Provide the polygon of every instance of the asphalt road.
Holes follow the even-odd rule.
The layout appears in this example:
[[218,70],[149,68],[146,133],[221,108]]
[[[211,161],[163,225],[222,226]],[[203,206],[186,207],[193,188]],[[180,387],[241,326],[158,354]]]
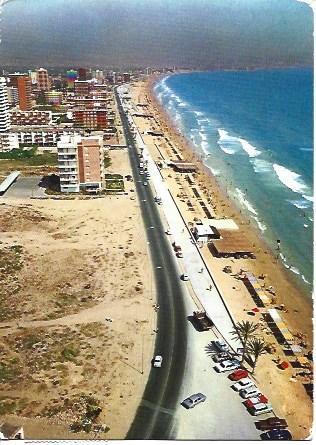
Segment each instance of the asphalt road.
[[143,185],[144,178],[138,171],[139,159],[132,135],[130,131],[127,119],[116,91],[117,101],[127,145],[133,147],[128,150],[132,167],[136,190],[139,198],[142,215],[147,234],[155,276],[157,296],[157,301],[160,306],[158,313],[157,322],[158,333],[156,334],[155,349],[155,355],[163,355],[163,361],[162,368],[152,368],[142,399],[134,420],[125,439],[175,439],[173,428],[174,415],[181,388],[186,361],[187,343],[187,322],[184,301],[183,284],[180,280],[178,270],[165,235],[165,229],[162,224],[151,188]]

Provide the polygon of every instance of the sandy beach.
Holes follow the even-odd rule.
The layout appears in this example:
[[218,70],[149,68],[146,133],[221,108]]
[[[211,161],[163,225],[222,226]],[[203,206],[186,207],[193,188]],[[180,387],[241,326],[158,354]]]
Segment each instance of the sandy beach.
[[[162,159],[175,159],[175,152],[184,159],[195,163],[198,169],[195,179],[200,195],[217,217],[230,217],[238,224],[240,231],[254,248],[256,259],[222,259],[214,257],[206,246],[202,247],[201,252],[218,286],[235,321],[247,320],[259,323],[261,327],[260,335],[275,351],[260,357],[258,366],[255,373],[255,378],[268,396],[279,415],[286,417],[295,438],[304,438],[309,435],[312,419],[312,403],[303,386],[300,377],[296,376],[296,370],[291,366],[285,370],[280,370],[277,366],[277,360],[287,360],[280,346],[265,323],[261,313],[249,314],[256,305],[244,284],[238,277],[240,270],[247,270],[257,276],[264,276],[264,280],[259,280],[263,288],[273,287],[277,291],[269,308],[282,307],[281,317],[297,341],[303,343],[305,352],[312,350],[312,302],[303,294],[277,259],[276,253],[271,251],[261,237],[259,232],[251,225],[246,217],[231,201],[209,170],[202,163],[189,144],[182,136],[157,101],[152,90],[156,78],[151,78],[149,82],[135,84],[132,89],[132,99],[135,104],[142,103],[141,109],[153,117],[135,117],[135,121],[154,160],[159,163]],[[196,218],[205,217],[199,204],[184,176],[162,167],[161,172],[188,225]],[[163,136],[147,134],[148,129],[163,133]],[[224,266],[231,266],[233,272],[228,274],[223,271]],[[187,204],[187,197],[191,203],[191,211]]]

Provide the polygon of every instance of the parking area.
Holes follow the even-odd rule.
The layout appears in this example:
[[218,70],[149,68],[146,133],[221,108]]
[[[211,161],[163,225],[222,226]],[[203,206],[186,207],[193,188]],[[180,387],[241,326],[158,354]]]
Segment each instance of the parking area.
[[9,188],[2,196],[2,198],[19,199],[24,199],[29,198],[33,196],[45,196],[44,188],[40,187],[39,184],[42,178],[41,176],[36,176],[24,177],[20,176]]

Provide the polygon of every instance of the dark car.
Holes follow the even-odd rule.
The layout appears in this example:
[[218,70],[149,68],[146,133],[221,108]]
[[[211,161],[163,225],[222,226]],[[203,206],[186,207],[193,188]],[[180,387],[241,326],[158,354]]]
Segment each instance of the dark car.
[[288,430],[282,429],[273,429],[271,430],[261,434],[261,438],[264,440],[290,440],[292,439],[292,435],[291,434]]
[[196,393],[185,399],[181,404],[183,406],[188,409],[192,408],[196,405],[206,400],[206,396],[204,394],[200,393]]
[[270,417],[270,418],[262,420],[259,421],[255,423],[257,429],[262,430],[262,431],[267,430],[279,428],[287,428],[288,425],[285,419],[280,418],[276,417]]

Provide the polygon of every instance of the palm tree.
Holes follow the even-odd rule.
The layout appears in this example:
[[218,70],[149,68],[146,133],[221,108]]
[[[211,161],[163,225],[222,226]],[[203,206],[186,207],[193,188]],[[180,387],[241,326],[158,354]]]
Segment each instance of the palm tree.
[[242,322],[238,322],[235,326],[235,330],[230,333],[233,334],[233,339],[236,340],[240,340],[243,346],[243,350],[241,363],[242,361],[243,363],[245,356],[245,354],[247,350],[249,340],[254,337],[259,325],[252,322],[246,321],[240,321]]
[[250,354],[254,356],[253,367],[252,371],[253,373],[257,363],[259,357],[264,354],[267,350],[267,346],[265,342],[262,340],[258,338],[253,338],[253,339],[249,341],[248,350]]

